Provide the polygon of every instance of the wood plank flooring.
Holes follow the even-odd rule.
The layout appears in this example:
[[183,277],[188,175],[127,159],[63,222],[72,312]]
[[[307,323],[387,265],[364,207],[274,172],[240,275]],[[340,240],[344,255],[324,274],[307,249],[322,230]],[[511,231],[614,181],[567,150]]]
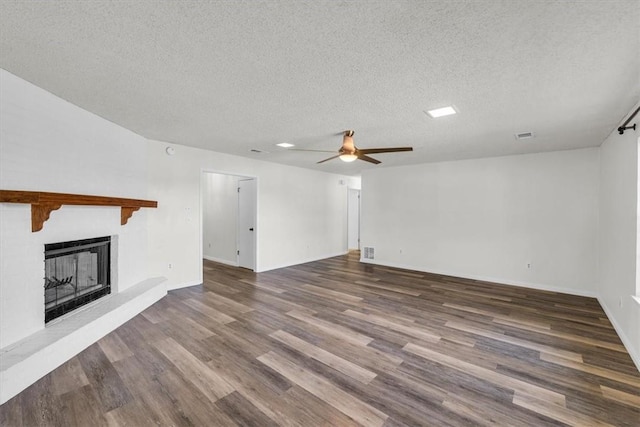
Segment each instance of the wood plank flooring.
[[487,425],[514,426],[640,426],[640,375],[597,301],[593,299],[358,263],[358,254],[352,254],[260,274],[204,261],[204,285],[176,290],[0,407],[0,425],[5,426],[340,426],[446,426]]

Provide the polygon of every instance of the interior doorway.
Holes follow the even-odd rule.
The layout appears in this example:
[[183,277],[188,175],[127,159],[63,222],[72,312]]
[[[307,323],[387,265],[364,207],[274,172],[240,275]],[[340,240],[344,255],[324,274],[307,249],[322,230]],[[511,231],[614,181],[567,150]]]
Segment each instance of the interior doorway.
[[255,271],[256,267],[257,230],[256,226],[257,216],[257,178],[223,173],[204,171],[202,181],[202,258],[234,266],[247,268]]

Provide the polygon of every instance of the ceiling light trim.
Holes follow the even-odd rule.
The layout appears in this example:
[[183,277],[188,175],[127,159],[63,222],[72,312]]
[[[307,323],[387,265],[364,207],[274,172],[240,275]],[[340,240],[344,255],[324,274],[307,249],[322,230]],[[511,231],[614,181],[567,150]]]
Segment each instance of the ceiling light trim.
[[426,111],[426,114],[432,118],[439,118],[457,114],[457,110],[455,107],[450,105],[451,106],[447,106],[433,109],[429,110]]

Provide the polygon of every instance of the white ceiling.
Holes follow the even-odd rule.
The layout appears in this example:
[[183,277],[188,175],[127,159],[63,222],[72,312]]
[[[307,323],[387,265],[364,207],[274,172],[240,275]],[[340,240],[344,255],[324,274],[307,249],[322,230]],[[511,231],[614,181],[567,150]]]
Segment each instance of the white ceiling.
[[[148,138],[337,173],[357,174],[364,168],[598,146],[640,98],[640,1],[632,0],[376,1],[97,1],[4,1],[0,2],[0,67],[69,101]],[[361,148],[412,145],[415,152],[373,155],[383,162],[377,166],[360,161],[348,164],[336,160],[319,165],[314,164],[331,153],[289,152],[274,145],[280,142],[292,142],[299,148],[336,151],[341,145],[340,131],[354,128],[356,145]],[[460,111],[458,115],[436,120],[426,116],[424,110],[452,104]],[[534,131],[536,139],[516,142],[514,133]],[[252,147],[269,153],[251,153]]]

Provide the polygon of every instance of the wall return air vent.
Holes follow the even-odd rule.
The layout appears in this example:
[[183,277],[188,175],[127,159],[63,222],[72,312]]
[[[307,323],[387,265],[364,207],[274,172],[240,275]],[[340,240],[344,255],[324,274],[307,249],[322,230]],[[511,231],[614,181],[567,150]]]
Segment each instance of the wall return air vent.
[[366,259],[374,259],[374,248],[372,247],[364,247],[363,250],[363,258]]
[[524,132],[515,134],[516,140],[521,140],[530,139],[534,137],[534,136],[533,132]]

